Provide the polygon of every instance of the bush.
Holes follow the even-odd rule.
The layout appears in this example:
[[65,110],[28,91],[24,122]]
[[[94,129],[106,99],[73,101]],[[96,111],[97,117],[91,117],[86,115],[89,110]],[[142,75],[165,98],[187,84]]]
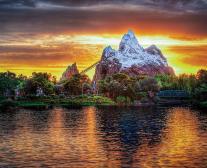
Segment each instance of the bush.
[[6,99],[6,97],[2,96],[0,96],[0,102]]
[[113,102],[110,98],[99,96],[88,96],[82,95],[84,96],[79,96],[72,98],[68,99],[64,99],[60,100],[60,104],[65,106],[65,105],[69,106],[67,105],[79,104],[83,106],[87,106],[102,105],[113,105],[115,104],[114,101]]
[[53,107],[53,106],[43,102],[35,102],[31,101],[33,102],[18,102],[18,106],[24,108],[36,110],[46,110]]
[[207,108],[207,101],[203,101],[205,102],[201,102],[200,105],[201,108]]
[[149,102],[148,98],[144,97],[141,99],[141,103],[148,103]]
[[19,101],[23,101],[27,100],[26,97],[20,96],[15,98],[17,99],[15,100]]
[[157,96],[156,96],[151,100],[155,103],[158,103],[160,100],[161,99]]
[[59,97],[60,98],[64,98],[67,97],[63,94],[60,94]]
[[136,99],[138,100],[142,100],[140,99],[147,97],[147,92],[138,92],[136,95]]
[[116,99],[117,104],[120,105],[125,105],[127,100],[126,99],[124,96],[118,96]]
[[37,98],[35,94],[28,94],[26,97],[27,100],[35,100]]
[[77,101],[71,100],[70,101],[66,101],[60,105],[66,108],[82,108],[82,106],[81,102]]
[[17,106],[16,102],[11,100],[3,100],[0,105],[1,112],[2,111],[10,111],[11,110]]
[[110,98],[99,96],[94,96],[93,99],[94,97],[95,104],[102,105],[114,105],[115,104],[114,101],[113,102]]
[[160,87],[158,83],[155,78],[149,77],[148,77],[144,78],[144,79],[137,82],[136,85],[136,90],[138,91],[142,91],[149,92],[147,91],[158,92],[160,89]]

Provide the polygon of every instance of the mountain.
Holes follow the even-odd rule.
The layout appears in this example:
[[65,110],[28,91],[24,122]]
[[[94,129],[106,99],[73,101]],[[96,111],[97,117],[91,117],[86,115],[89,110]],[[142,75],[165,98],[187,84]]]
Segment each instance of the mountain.
[[73,74],[74,75],[79,73],[76,63],[73,64],[68,66],[65,72],[63,73],[61,78],[60,81],[66,80],[71,78]]
[[167,74],[174,75],[174,71],[172,67],[169,66],[166,59],[163,55],[160,49],[153,45],[145,49],[140,45],[134,33],[130,30],[129,29],[128,33],[123,36],[119,46],[119,49],[117,51],[111,48],[111,46],[106,47],[103,51],[102,56],[100,62],[96,67],[94,78],[95,81],[105,78],[105,76],[120,72],[125,73],[131,76],[144,75],[155,76],[153,75],[160,74]]

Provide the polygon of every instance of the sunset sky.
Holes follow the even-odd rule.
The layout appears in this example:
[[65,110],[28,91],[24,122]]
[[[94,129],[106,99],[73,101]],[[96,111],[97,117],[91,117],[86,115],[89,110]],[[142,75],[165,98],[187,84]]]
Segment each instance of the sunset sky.
[[134,31],[138,39],[139,43],[145,47],[154,44],[158,46],[166,57],[170,66],[174,67],[176,74],[185,73],[194,73],[201,68],[207,68],[207,0],[0,0],[0,71],[5,71],[9,70],[19,74],[30,75],[34,71],[50,72],[59,78],[68,65],[76,61],[80,70],[81,70],[92,64],[100,59],[103,48],[109,45],[117,49],[122,36],[130,29]]

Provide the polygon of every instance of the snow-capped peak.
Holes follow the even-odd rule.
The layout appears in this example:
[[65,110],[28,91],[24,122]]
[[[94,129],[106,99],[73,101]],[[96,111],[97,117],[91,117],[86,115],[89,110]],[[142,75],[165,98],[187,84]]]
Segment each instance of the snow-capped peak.
[[127,33],[123,36],[119,46],[119,51],[125,52],[124,51],[128,52],[126,51],[131,48],[132,48],[136,50],[143,50],[143,49],[140,45],[133,31],[129,30],[128,33]]
[[113,50],[111,46],[110,45],[108,46],[104,49],[105,52],[109,52]]
[[104,50],[102,56],[103,58],[101,59],[107,59],[107,58],[115,56],[115,52],[117,52],[113,49],[112,48],[111,46],[107,46]]
[[132,38],[136,38],[135,35],[133,31],[129,29],[127,34]]
[[143,48],[139,43],[134,33],[130,30],[123,36],[123,37],[120,43],[119,50],[117,51],[111,48],[111,46],[109,46],[104,49],[102,58],[106,59],[113,60],[114,58],[120,60],[118,61],[122,64],[122,68],[126,68],[131,66],[133,65],[142,66],[147,65],[164,66],[168,66],[166,58],[163,56],[161,51],[154,45],[151,46],[146,49]]
[[97,81],[101,79],[103,79],[108,75],[113,75],[111,74],[122,72],[120,73],[125,73],[131,76],[136,76],[141,74],[153,76],[157,74],[167,74],[174,75],[174,70],[170,67],[169,67],[166,59],[162,54],[161,50],[157,47],[155,45],[151,45],[151,46],[145,49],[139,44],[134,34],[130,29],[123,37],[120,43],[119,50],[115,50],[110,46],[106,47],[103,52],[102,57],[99,64],[96,67],[96,71],[94,76],[94,80]]

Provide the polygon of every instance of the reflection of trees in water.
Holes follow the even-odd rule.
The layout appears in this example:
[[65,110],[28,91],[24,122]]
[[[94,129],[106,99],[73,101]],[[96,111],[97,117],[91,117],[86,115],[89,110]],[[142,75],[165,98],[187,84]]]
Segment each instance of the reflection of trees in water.
[[14,168],[18,158],[18,164],[30,163],[33,167],[43,164],[53,165],[67,167],[77,167],[77,162],[85,165],[83,167],[158,167],[169,165],[172,167],[183,165],[192,166],[197,165],[200,167],[205,166],[206,153],[207,149],[206,140],[207,136],[206,131],[207,126],[206,119],[206,114],[192,111],[193,110],[182,108],[173,108],[170,110],[150,108],[119,108],[97,109],[93,107],[88,107],[81,110],[69,110],[60,108],[56,108],[48,111],[37,111],[23,110],[19,112],[0,114],[0,151],[6,147],[6,152],[1,153],[1,157],[6,159]]
[[16,117],[16,113],[18,112],[13,111],[15,112],[8,112],[0,113],[0,137],[3,137],[4,136],[13,134],[17,128]]
[[81,128],[83,121],[84,117],[84,113],[83,110],[77,109],[64,109],[64,123],[65,127],[70,129],[75,133],[77,129],[79,129],[80,126]]
[[[97,116],[100,125],[99,129],[103,132],[103,140],[107,136],[107,141],[103,143],[106,150],[119,150],[121,154],[117,159],[121,159],[123,165],[131,165],[132,159],[133,159],[133,155],[137,150],[141,144],[147,141],[149,147],[155,144],[160,142],[161,138],[161,134],[164,127],[165,123],[166,114],[162,112],[162,110],[151,108],[112,108],[108,109],[99,109]],[[114,147],[110,147],[114,145]],[[115,142],[113,142],[116,141],[116,145]]]
[[[51,123],[56,115],[55,113],[57,113],[56,109],[44,111],[28,110],[20,109],[22,110],[12,112],[4,113],[0,113],[0,127],[1,133],[8,133],[8,134],[19,128],[22,129],[22,127],[26,127],[30,129],[32,130],[30,131],[47,131],[49,126],[51,125]],[[57,111],[62,115],[64,127],[70,128],[75,130],[76,128],[81,126],[81,122],[83,119],[84,115],[83,111],[79,110],[71,110],[63,109],[65,110]]]
[[145,143],[143,143],[134,155],[133,159],[138,162],[134,162],[133,166],[136,167],[139,165],[141,167],[145,166],[146,167],[187,167],[191,168],[198,167],[203,168],[201,167],[206,167],[206,156],[205,154],[207,150],[205,141],[207,137],[207,134],[205,133],[200,134],[199,124],[201,124],[198,119],[195,112],[187,108],[175,107],[177,108],[172,108],[166,111],[167,117],[165,128],[162,135],[160,143],[154,145],[150,147]]
[[207,124],[206,120],[207,118],[207,114],[205,110],[201,110],[203,111],[195,111],[198,113],[196,113],[198,118],[201,123],[200,125],[199,123],[199,129],[202,131],[206,132],[207,130]]
[[2,133],[6,133],[10,134],[15,131],[19,131],[23,128],[28,130],[29,131],[42,131],[47,130],[48,126],[48,120],[50,112],[51,111],[43,111],[27,110],[21,109],[18,111],[11,112],[5,113],[1,113],[0,116],[0,132]]
[[156,143],[159,143],[160,139],[160,135],[162,130],[165,125],[165,115],[159,111],[156,111],[156,109],[150,108],[141,108],[138,110],[129,110],[126,112],[121,116],[120,125],[122,133],[121,135],[122,135],[121,139],[123,143],[127,145],[127,147],[135,149],[134,148],[134,147],[140,145],[143,141],[143,140],[147,139],[149,143],[149,145],[152,145]]
[[19,109],[21,110],[5,113],[1,113],[0,116],[0,132],[6,134],[11,134],[15,131],[17,131],[17,132],[22,130],[22,128],[26,129],[29,131],[42,131],[47,129],[48,127],[48,123],[49,111],[41,111],[29,110]]
[[50,115],[50,111],[30,111],[30,118],[32,131],[44,131],[48,130],[48,123]]

